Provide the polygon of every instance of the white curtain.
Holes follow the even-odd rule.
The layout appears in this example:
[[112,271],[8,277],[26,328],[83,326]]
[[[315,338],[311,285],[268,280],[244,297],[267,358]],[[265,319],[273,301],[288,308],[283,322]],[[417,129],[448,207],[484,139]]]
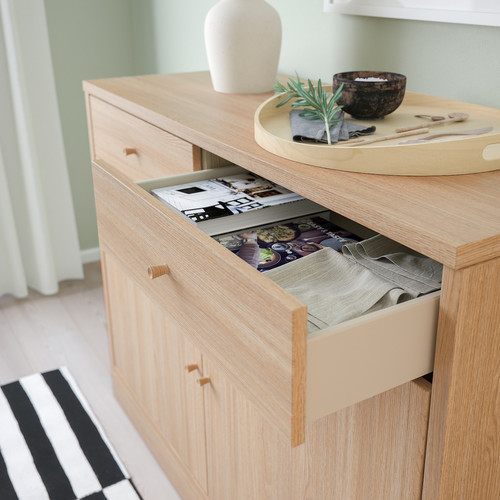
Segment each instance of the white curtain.
[[44,5],[44,0],[0,0],[0,295],[11,294],[17,297],[27,296],[29,287],[44,294],[57,293],[59,280],[83,277],[79,247],[56,96]]

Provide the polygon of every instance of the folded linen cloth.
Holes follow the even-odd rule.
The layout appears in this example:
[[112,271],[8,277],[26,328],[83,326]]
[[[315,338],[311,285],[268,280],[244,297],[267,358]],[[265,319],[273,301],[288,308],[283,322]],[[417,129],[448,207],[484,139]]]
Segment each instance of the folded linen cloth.
[[[300,109],[295,109],[290,111],[290,121],[292,132],[293,140],[299,142],[327,143],[326,126],[321,120],[311,120],[305,117],[299,116],[304,111]],[[360,136],[375,133],[376,127],[372,126],[369,127],[345,120],[343,111],[339,110],[334,116],[341,121],[330,127],[331,141],[333,145],[339,141],[343,141]]]
[[308,306],[308,333],[324,328],[403,301],[412,298],[404,291],[393,284],[377,276],[367,269],[347,259],[341,254],[330,248],[325,248],[307,256],[279,267],[267,271],[265,276],[270,278]]
[[413,297],[440,289],[443,269],[441,264],[381,235],[377,235],[361,242],[345,244],[342,249],[344,255],[350,260],[360,264],[379,276],[402,288]]

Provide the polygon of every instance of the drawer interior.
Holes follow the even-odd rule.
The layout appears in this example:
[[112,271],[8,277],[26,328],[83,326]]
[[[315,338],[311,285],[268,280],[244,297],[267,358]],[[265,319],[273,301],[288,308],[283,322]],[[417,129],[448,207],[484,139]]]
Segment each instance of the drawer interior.
[[[432,371],[439,304],[439,292],[426,295],[307,335],[304,313],[306,306],[282,289],[277,293],[277,285],[214,240],[148,192],[156,186],[182,184],[186,179],[209,178],[214,174],[208,171],[200,171],[189,174],[142,181],[123,187],[129,193],[131,186],[139,204],[123,215],[123,222],[128,224],[141,211],[137,225],[128,227],[128,231],[141,232],[144,225],[151,225],[156,218],[159,226],[175,225],[176,234],[188,234],[216,260],[209,267],[229,283],[232,276],[244,275],[248,290],[255,289],[272,299],[275,305],[266,308],[261,300],[258,311],[271,327],[266,328],[263,320],[257,325],[250,325],[248,313],[251,308],[247,303],[231,304],[234,324],[250,329],[256,343],[255,352],[231,364],[228,355],[244,348],[244,341],[233,334],[225,333],[217,347],[215,331],[206,331],[193,340],[223,367],[228,377],[253,401],[264,417],[288,437],[294,445],[302,443],[306,423],[422,376]],[[275,363],[270,373],[288,394],[283,394],[283,401],[276,404],[276,411],[271,402],[280,399],[275,389],[270,391],[267,398],[267,385],[254,373],[248,374],[250,367],[258,361],[261,371],[264,366],[263,356],[270,363]],[[371,230],[335,214],[331,214],[332,221],[364,238],[374,234]],[[160,285],[148,286],[155,300],[173,296],[174,288],[162,295]],[[147,234],[151,247],[158,246],[156,254],[161,254],[162,240],[154,241],[155,229]],[[98,204],[104,205],[109,197],[109,187],[103,187],[104,198],[97,196]],[[278,324],[274,319],[274,314],[281,314],[286,320],[286,324]],[[223,303],[225,290],[218,299],[219,308],[225,309],[230,305]],[[180,290],[196,285],[186,281]],[[149,206],[155,218],[146,217]],[[245,313],[235,317],[240,307]],[[212,295],[221,292],[216,288],[212,288]],[[208,315],[205,329],[210,329]],[[127,260],[132,252],[127,251]],[[190,266],[188,257],[185,266]]]
[[[310,422],[409,381],[432,372],[440,292],[437,291],[397,305],[378,311],[308,334],[307,338],[306,419]],[[163,186],[170,186],[225,175],[229,175],[244,171],[241,167],[230,166],[224,168],[177,176],[150,180],[138,183],[147,191]],[[328,219],[335,224],[363,238],[374,236],[375,232],[364,226],[329,210]]]

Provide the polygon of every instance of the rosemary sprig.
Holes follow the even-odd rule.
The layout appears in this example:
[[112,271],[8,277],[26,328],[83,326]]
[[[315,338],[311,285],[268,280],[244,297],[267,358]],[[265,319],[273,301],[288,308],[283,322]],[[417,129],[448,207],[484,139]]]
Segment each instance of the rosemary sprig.
[[328,144],[331,144],[330,127],[341,120],[333,117],[343,106],[336,104],[342,93],[343,84],[339,87],[333,95],[325,90],[322,85],[321,79],[319,79],[316,87],[309,79],[307,89],[297,73],[297,82],[290,78],[286,86],[276,80],[274,87],[275,92],[288,96],[283,101],[278,102],[277,107],[281,107],[293,99],[297,99],[291,103],[292,108],[304,108],[304,112],[299,115],[312,120],[322,120],[325,124]]

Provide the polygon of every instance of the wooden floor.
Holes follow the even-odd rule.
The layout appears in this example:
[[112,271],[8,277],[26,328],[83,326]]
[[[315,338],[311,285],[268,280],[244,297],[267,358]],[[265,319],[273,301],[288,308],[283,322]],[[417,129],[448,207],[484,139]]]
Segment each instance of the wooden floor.
[[46,371],[63,366],[67,366],[83,392],[133,479],[144,500],[179,500],[177,494],[113,396],[110,372],[105,313],[99,263],[85,264],[85,279],[62,282],[59,294],[52,296],[43,296],[32,291],[27,299],[15,299],[10,296],[0,297],[0,385],[32,373]]

